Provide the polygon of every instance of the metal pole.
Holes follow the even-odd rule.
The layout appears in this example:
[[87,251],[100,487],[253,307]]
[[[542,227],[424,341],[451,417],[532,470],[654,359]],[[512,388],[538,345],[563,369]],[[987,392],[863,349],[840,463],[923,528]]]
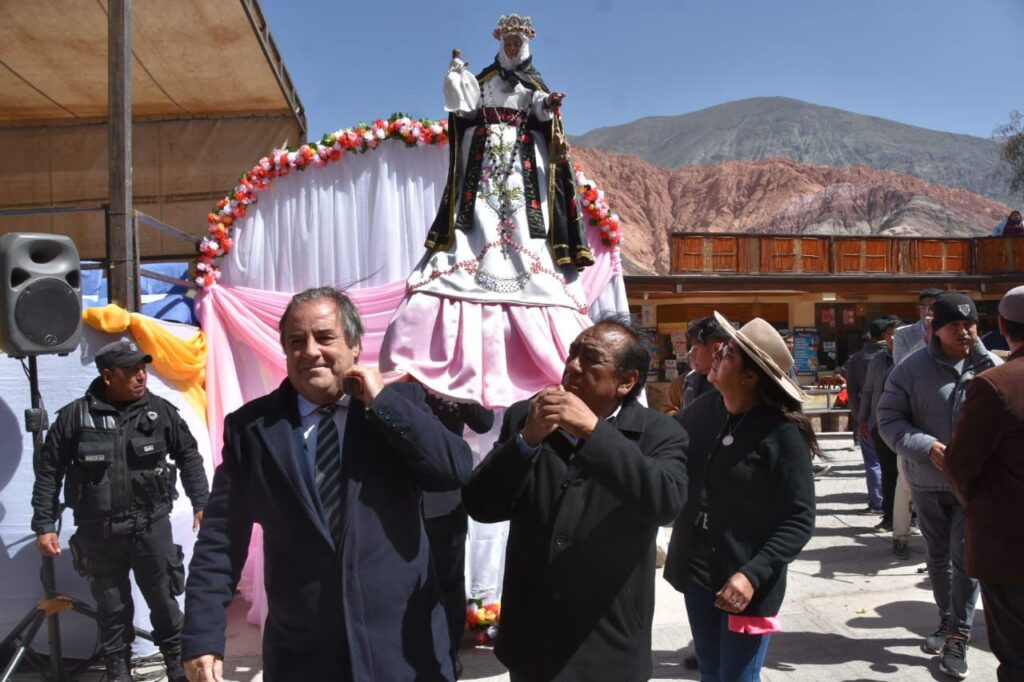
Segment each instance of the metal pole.
[[130,311],[138,311],[139,297],[134,214],[132,201],[133,183],[132,173],[131,62],[131,0],[110,0],[108,4],[108,145],[110,202],[107,215],[106,233],[109,299]]
[[[62,652],[61,632],[57,612],[46,617],[48,629],[51,672],[54,680],[64,680],[64,670]],[[42,564],[42,579],[44,591],[48,600],[57,597],[54,561],[52,557],[43,557]],[[31,354],[28,358],[30,390],[30,403],[33,410],[40,410],[41,402],[38,383],[37,357]],[[42,454],[42,428],[32,432],[34,461],[38,461]],[[31,639],[27,638],[26,642],[30,643]]]

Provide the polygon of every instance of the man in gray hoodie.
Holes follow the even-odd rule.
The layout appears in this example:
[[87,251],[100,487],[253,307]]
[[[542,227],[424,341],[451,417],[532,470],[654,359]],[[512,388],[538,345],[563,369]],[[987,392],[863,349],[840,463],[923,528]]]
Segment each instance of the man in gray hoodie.
[[929,345],[913,352],[891,371],[877,408],[878,429],[882,437],[903,460],[904,468],[918,514],[918,521],[927,545],[927,567],[940,617],[940,626],[921,646],[926,653],[941,654],[940,667],[945,673],[958,678],[966,677],[968,672],[966,654],[978,593],[978,584],[965,571],[964,510],[951,490],[944,472],[944,455],[969,383],[977,374],[1002,362],[987,351],[977,336],[977,310],[972,300],[963,294],[951,292],[938,296],[933,304],[932,339]]

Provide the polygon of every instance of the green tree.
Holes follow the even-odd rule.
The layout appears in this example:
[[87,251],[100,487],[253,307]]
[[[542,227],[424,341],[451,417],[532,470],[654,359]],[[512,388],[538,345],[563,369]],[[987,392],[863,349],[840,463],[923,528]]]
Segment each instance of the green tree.
[[1024,196],[1024,116],[1017,110],[1011,112],[1009,122],[994,131],[994,136],[1002,142],[1001,158],[1005,165],[1009,176],[1009,189],[1012,194]]

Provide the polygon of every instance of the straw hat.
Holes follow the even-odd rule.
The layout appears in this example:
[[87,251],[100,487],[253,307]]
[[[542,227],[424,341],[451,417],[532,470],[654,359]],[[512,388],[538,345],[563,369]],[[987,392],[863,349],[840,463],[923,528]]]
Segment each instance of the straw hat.
[[728,320],[716,310],[714,315],[719,324],[726,332],[755,363],[791,397],[801,403],[809,398],[789,377],[787,373],[794,363],[782,337],[775,328],[762,318],[754,318],[737,330]]

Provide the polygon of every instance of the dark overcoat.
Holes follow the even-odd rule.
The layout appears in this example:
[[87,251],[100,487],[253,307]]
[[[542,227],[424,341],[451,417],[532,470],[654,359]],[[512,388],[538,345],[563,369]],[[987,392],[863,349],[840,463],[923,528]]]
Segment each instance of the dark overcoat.
[[421,490],[449,490],[467,482],[473,464],[466,442],[445,429],[424,403],[422,389],[409,383],[385,387],[369,409],[354,399],[349,406],[342,448],[345,485],[343,538],[337,551],[298,465],[303,443],[295,391],[287,379],[276,391],[248,403],[225,419],[223,460],[215,473],[212,491],[195,548],[187,584],[183,652],[186,659],[205,654],[224,655],[226,614],[247,556],[253,522],[262,525],[268,613],[263,640],[264,677],[268,680],[343,680],[380,682],[453,679],[449,639],[421,518]]
[[670,522],[682,507],[686,491],[686,434],[672,418],[644,407],[628,398],[613,421],[601,420],[589,440],[576,443],[561,430],[544,440],[535,456],[523,456],[518,440],[530,406],[528,401],[513,405],[506,413],[498,444],[480,465],[462,495],[469,515],[482,522],[510,521],[496,656],[509,668],[531,680],[614,680],[621,682],[650,679],[651,671],[651,629],[654,607],[655,541],[659,526]]

